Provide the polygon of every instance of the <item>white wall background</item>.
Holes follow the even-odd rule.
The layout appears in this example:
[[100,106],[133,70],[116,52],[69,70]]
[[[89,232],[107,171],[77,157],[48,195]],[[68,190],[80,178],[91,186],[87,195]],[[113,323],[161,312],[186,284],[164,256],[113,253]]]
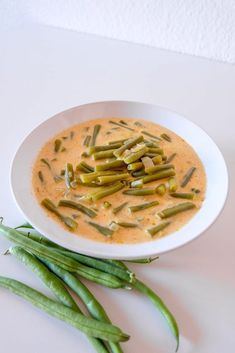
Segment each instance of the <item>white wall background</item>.
[[235,0],[37,0],[0,0],[0,26],[3,28],[27,22],[32,22],[74,30],[132,42],[204,57],[234,63],[235,59]]

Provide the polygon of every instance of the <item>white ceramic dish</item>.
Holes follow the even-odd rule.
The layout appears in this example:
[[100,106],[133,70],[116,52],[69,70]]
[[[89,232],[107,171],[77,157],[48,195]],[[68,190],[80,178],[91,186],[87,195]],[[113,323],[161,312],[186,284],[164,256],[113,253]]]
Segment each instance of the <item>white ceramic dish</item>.
[[[226,199],[228,188],[228,176],[226,166],[222,155],[218,148],[209,136],[200,128],[178,114],[153,105],[143,103],[123,101],[106,101],[82,105],[62,112],[47,120],[31,132],[22,143],[13,160],[11,172],[11,185],[16,202],[27,220],[39,231],[51,240],[69,249],[92,256],[104,258],[125,259],[143,258],[169,251],[181,246],[196,238],[201,234],[215,221],[222,209]],[[139,244],[129,245],[108,244],[96,242],[83,237],[76,236],[65,230],[52,220],[48,218],[33,195],[31,182],[32,166],[41,147],[56,134],[65,129],[80,122],[101,117],[112,117],[110,116],[140,118],[158,123],[172,130],[186,140],[196,151],[204,165],[207,177],[207,186],[206,197],[202,207],[192,220],[178,231],[170,235],[154,241]]]

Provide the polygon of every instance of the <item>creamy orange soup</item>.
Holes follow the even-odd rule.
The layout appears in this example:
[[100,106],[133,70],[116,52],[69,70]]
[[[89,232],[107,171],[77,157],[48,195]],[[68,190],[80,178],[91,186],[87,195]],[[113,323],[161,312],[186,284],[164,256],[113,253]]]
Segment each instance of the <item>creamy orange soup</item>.
[[[67,230],[71,230],[75,236],[82,236],[99,242],[118,243],[136,243],[149,241],[169,234],[178,230],[190,220],[200,208],[204,199],[206,186],[206,177],[202,163],[192,147],[179,136],[162,126],[143,120],[136,120],[128,118],[102,118],[81,123],[61,132],[46,143],[40,151],[33,167],[32,180],[33,188],[37,201],[41,204],[44,199],[48,199],[53,202],[56,211],[53,212],[44,206],[45,214]],[[77,167],[82,160],[92,167],[94,167],[120,159],[119,167],[111,170],[110,174],[117,178],[122,174],[121,180],[113,181],[102,179],[102,171],[87,184],[82,183],[81,174],[95,173],[89,170],[82,171]],[[95,160],[99,155],[92,154],[91,144],[95,144],[95,151],[100,148],[96,146],[111,146],[110,142],[124,139],[128,140],[116,144],[112,152],[108,151],[108,158]],[[184,203],[189,203],[193,207],[166,218],[161,218],[161,211]],[[93,210],[93,219],[77,209],[58,205],[61,200],[72,201]],[[92,196],[95,192],[109,188],[118,184],[121,189],[98,200],[93,200]],[[113,153],[137,137],[141,141],[127,149],[116,158]],[[150,194],[139,196],[126,194],[126,190],[143,190],[151,188]],[[148,175],[156,175],[160,177],[163,170],[163,178],[141,184]],[[73,229],[65,225],[62,217],[58,216],[58,212],[72,220]],[[135,166],[129,166],[128,161],[137,158],[136,152],[140,157],[132,163],[138,163],[139,170],[134,172],[130,169]],[[133,206],[152,203],[147,207],[133,213]],[[74,174],[64,174],[69,162],[72,167]],[[152,167],[157,165],[166,169],[149,173]],[[92,139],[95,126],[99,126],[97,135],[96,140]],[[105,236],[99,226],[104,227],[110,231]],[[123,208],[118,213],[113,212],[117,207],[124,204]],[[191,177],[185,178],[191,169],[194,168]],[[165,228],[161,230],[155,227],[164,224]],[[109,174],[109,169],[104,174]],[[157,188],[161,184],[161,189]]]

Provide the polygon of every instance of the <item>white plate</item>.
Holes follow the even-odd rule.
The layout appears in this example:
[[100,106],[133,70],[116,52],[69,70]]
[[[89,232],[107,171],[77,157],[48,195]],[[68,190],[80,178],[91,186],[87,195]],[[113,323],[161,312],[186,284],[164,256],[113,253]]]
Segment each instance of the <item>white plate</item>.
[[[47,120],[30,133],[23,142],[17,152],[13,161],[11,173],[11,185],[16,202],[27,220],[39,231],[51,240],[69,249],[92,256],[104,258],[129,259],[148,257],[174,249],[187,243],[196,238],[201,234],[215,221],[222,209],[226,199],[228,188],[228,176],[226,166],[222,155],[218,148],[209,136],[200,128],[178,114],[153,105],[143,103],[123,101],[106,101],[83,105],[64,111]],[[120,117],[140,118],[157,123],[175,132],[188,142],[198,154],[205,168],[207,179],[207,188],[205,200],[201,208],[189,223],[176,232],[170,235],[154,241],[139,244],[125,245],[99,243],[82,237],[76,236],[65,230],[47,216],[33,195],[31,181],[32,167],[38,153],[42,146],[57,133],[77,123],[92,119],[111,116]]]

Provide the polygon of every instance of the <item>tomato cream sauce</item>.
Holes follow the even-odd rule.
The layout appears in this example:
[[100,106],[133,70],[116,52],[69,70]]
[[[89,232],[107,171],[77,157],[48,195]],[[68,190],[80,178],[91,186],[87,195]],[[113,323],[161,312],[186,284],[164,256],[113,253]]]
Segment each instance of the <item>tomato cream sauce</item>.
[[[74,209],[63,207],[58,208],[61,213],[74,218],[78,225],[73,232],[74,236],[82,236],[99,242],[118,243],[139,243],[154,240],[159,237],[166,236],[178,230],[188,222],[199,210],[205,197],[206,183],[206,176],[202,163],[192,147],[179,136],[164,127],[148,121],[125,118],[101,118],[80,123],[52,137],[43,147],[39,153],[33,167],[32,178],[32,186],[37,202],[41,203],[44,198],[49,198],[56,206],[61,199],[72,200],[92,209],[98,213],[94,220]],[[85,137],[92,134],[95,124],[100,124],[101,128],[96,139],[96,145],[105,145],[114,140],[128,139],[141,135],[141,131],[146,131],[154,135],[159,136],[164,133],[171,137],[171,142],[165,140],[157,141],[143,134],[145,140],[156,142],[167,157],[176,152],[176,155],[172,162],[175,168],[175,176],[178,186],[177,192],[192,192],[192,188],[200,191],[189,201],[194,203],[196,207],[168,218],[170,225],[152,237],[146,230],[163,222],[158,215],[161,210],[188,201],[172,197],[168,191],[162,196],[157,194],[142,196],[123,195],[128,186],[113,194],[95,202],[85,200],[84,196],[97,188],[84,186],[79,184],[76,189],[67,190],[63,176],[59,182],[55,182],[55,177],[61,176],[61,172],[65,167],[66,163],[71,163],[75,171],[78,163],[83,160],[91,166],[106,163],[105,159],[94,161],[91,156],[87,157],[81,157],[83,152],[89,150],[83,144]],[[138,224],[137,228],[123,228],[118,226],[111,237],[105,236],[88,224],[89,220],[108,228],[111,222],[126,222]],[[159,200],[159,205],[132,214],[127,207],[149,202]],[[191,166],[196,169],[187,185],[183,189],[180,185],[184,176]],[[163,183],[167,186],[169,177],[144,184],[144,188],[153,188]],[[61,220],[54,214],[44,208],[46,215],[68,230]],[[109,123],[109,119],[118,123],[123,119],[133,131]],[[125,202],[129,202],[118,214],[114,215],[112,209]],[[57,153],[54,149],[56,139],[61,140],[61,145]],[[106,200],[112,205],[106,209],[104,204]],[[42,159],[48,161],[50,166],[42,162]],[[77,177],[82,172],[78,172]]]

